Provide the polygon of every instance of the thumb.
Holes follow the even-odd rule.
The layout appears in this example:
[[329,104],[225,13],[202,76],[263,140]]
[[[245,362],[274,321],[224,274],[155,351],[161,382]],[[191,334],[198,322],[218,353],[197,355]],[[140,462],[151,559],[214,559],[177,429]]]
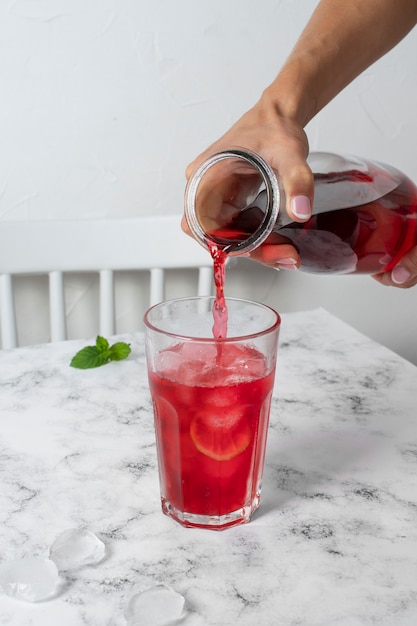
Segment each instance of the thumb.
[[298,157],[294,156],[292,160],[286,159],[278,169],[284,187],[286,199],[286,210],[290,218],[297,222],[302,222],[307,220],[311,217],[314,195],[314,178],[311,170],[306,161],[302,156]]

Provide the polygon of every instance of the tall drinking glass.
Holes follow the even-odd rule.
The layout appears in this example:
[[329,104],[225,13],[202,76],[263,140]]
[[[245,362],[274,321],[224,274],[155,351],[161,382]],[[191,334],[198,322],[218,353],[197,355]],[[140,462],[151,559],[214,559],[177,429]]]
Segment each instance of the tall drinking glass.
[[214,297],[198,297],[172,300],[155,305],[145,313],[145,339],[150,389],[153,402],[162,507],[163,512],[184,526],[218,530],[250,521],[251,514],[259,506],[271,399],[274,380],[280,320],[279,314],[269,307],[258,303],[228,298],[228,338],[214,340],[212,329]]

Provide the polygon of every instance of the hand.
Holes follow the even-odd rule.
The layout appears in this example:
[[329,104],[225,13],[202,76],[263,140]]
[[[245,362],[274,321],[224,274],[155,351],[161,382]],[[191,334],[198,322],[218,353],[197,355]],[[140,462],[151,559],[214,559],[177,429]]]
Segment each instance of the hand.
[[391,272],[387,272],[375,275],[372,277],[383,285],[403,288],[409,288],[417,284],[417,246],[416,246],[406,253],[401,260]]
[[[261,155],[281,178],[284,186],[286,201],[286,210],[293,221],[304,222],[310,217],[314,191],[313,175],[306,162],[308,151],[308,140],[301,125],[280,113],[270,99],[266,89],[260,101],[239,120],[218,140],[197,157],[186,169],[187,180],[196,168],[210,155],[219,151],[237,147],[253,151]],[[250,258],[266,265],[277,268],[296,269],[300,264],[300,258],[295,248],[287,243],[281,244],[278,238],[271,238],[268,242],[250,254]],[[187,224],[183,218],[182,225],[184,231],[190,234]],[[210,207],[210,212],[215,212],[215,207]]]

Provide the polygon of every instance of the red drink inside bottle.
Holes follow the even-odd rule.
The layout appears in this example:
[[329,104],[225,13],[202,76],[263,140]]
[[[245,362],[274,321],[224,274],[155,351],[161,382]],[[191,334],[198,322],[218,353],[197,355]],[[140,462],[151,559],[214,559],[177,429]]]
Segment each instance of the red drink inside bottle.
[[259,503],[274,372],[266,366],[265,357],[253,346],[225,342],[220,353],[215,344],[179,343],[159,353],[153,372],[149,373],[150,386],[153,399],[158,452],[162,507],[165,512],[185,525],[212,528],[214,519],[219,530],[247,520]]
[[[303,224],[295,223],[280,228],[277,232],[296,247],[302,260],[301,269],[312,273],[377,273],[389,271],[397,264],[407,251],[417,244],[417,188],[409,179],[397,171],[385,166],[381,168],[373,168],[366,174],[357,170],[315,176],[315,200],[312,218]],[[383,195],[364,202],[367,198],[366,187],[370,186],[374,190],[376,181],[385,182],[387,191]]]

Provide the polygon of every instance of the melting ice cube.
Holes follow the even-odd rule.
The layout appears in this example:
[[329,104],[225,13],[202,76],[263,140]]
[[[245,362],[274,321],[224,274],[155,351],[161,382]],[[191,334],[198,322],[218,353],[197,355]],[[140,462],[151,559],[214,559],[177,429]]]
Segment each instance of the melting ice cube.
[[181,345],[178,344],[173,346],[158,353],[155,357],[155,368],[157,372],[167,377],[171,377],[175,373],[178,368],[183,362],[183,357],[181,354]]
[[142,592],[136,592],[129,598],[125,607],[124,613],[128,626],[166,626],[175,624],[183,615],[185,601],[184,597],[167,586],[163,584],[158,584]]
[[50,549],[50,559],[54,561],[59,570],[63,571],[77,569],[83,566],[95,564],[99,563],[105,556],[105,545],[95,534],[86,529],[70,529],[65,531],[57,537]]
[[0,566],[0,584],[3,588],[6,594],[20,600],[24,600],[30,602],[36,602],[44,600],[50,597],[54,594],[59,577],[58,570],[55,563],[49,559],[42,559],[31,557],[5,563]]

